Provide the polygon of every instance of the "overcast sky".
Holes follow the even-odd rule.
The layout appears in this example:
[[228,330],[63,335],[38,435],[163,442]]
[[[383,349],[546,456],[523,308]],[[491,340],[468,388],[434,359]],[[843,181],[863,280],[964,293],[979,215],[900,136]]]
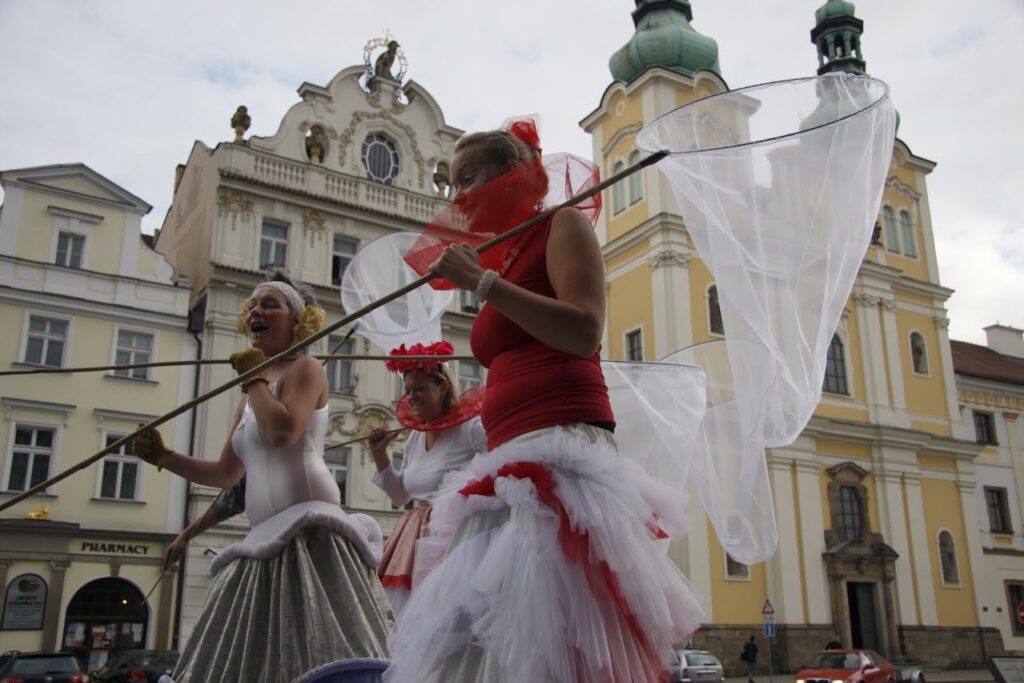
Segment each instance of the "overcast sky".
[[[239,103],[250,107],[252,135],[272,135],[303,81],[325,86],[339,70],[361,62],[364,43],[389,29],[408,58],[408,76],[433,94],[451,125],[468,130],[494,127],[509,115],[537,112],[543,116],[544,149],[591,155],[590,139],[578,126],[611,82],[607,60],[633,33],[629,0],[366,0],[296,1],[0,0],[0,170],[81,161],[155,206],[142,225],[147,233],[159,227],[170,202],[175,165],[184,162],[195,139],[211,145],[233,138],[228,121]],[[1024,190],[1024,81],[1020,74],[1020,36],[1024,34],[1024,0],[860,0],[855,6],[866,27],[862,42],[869,73],[888,82],[902,119],[899,134],[915,154],[939,163],[928,182],[942,284],[957,290],[948,303],[952,337],[984,344],[983,326],[997,322],[1024,328],[1024,226],[1017,205]],[[732,88],[815,73],[818,59],[809,38],[819,0],[692,0],[695,29],[717,40],[723,77]]]

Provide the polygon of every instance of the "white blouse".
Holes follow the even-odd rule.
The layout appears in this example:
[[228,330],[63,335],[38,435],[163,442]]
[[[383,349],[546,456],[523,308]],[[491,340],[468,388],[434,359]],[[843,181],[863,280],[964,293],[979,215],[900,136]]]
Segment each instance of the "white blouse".
[[428,451],[426,447],[426,432],[413,431],[406,444],[403,469],[397,473],[390,464],[385,470],[375,473],[371,481],[385,492],[396,506],[402,507],[411,500],[430,502],[436,495],[442,479],[448,472],[459,469],[469,462],[476,454],[486,451],[486,436],[479,417],[475,417],[459,425],[443,430],[434,445]]

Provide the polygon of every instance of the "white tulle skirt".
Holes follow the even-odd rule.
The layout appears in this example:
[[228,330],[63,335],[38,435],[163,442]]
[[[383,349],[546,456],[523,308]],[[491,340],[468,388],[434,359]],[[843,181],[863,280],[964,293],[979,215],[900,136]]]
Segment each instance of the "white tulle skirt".
[[530,683],[586,681],[624,683],[662,680],[675,644],[685,642],[699,624],[702,612],[686,581],[667,554],[668,532],[677,530],[683,504],[681,494],[665,490],[631,462],[619,457],[610,432],[586,424],[538,430],[512,440],[446,477],[444,493],[435,500],[427,543],[446,543],[448,553],[430,570],[406,605],[390,643],[394,663],[385,676],[386,682],[453,681]]

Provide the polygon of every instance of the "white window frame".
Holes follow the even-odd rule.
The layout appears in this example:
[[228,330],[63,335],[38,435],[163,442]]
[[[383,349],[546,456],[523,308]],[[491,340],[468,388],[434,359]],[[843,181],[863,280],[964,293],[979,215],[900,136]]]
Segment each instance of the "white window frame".
[[[644,173],[642,170],[632,174],[627,181],[628,185],[628,205],[631,206],[643,200],[644,196]],[[635,150],[629,155],[628,162],[630,166],[637,164],[641,159],[641,154],[639,150]]]
[[[137,327],[114,325],[113,347],[111,353],[110,365],[118,365],[117,356],[121,348],[119,344],[121,332],[149,336],[151,340],[151,348],[149,352],[149,359],[145,363],[155,362],[158,339],[156,330]],[[153,381],[153,368],[141,368],[145,373],[145,377],[138,377],[133,374],[138,370],[126,370],[127,374],[120,374],[114,370],[110,371],[109,375],[117,378],[141,381]],[[131,359],[127,364],[139,364],[143,363],[135,358],[136,352],[124,349],[130,353]]]
[[[910,360],[910,368],[913,375],[921,377],[931,377],[931,365],[927,341],[923,333],[915,329],[908,331],[907,341]],[[914,351],[913,344],[914,334],[920,337],[924,350],[924,356],[925,372],[918,372],[914,364]]]
[[53,230],[51,244],[51,257],[50,262],[59,265],[57,261],[57,254],[60,233],[66,233],[84,238],[81,256],[81,262],[76,269],[85,269],[89,261],[92,229],[103,220],[102,216],[88,214],[51,205],[46,208],[53,217]]
[[[73,269],[83,269],[85,244],[87,240],[87,236],[66,230],[58,230],[57,247],[56,247],[53,261],[57,266]],[[61,249],[60,246],[61,239],[65,237],[69,240],[69,248],[65,250],[65,261],[61,263],[60,256]],[[68,262],[73,260],[74,250],[73,245],[75,241],[80,241],[81,246],[78,252],[78,263],[73,263]]]
[[[330,360],[325,367],[328,377],[329,393],[352,395],[355,391],[357,380],[354,361],[348,360]],[[352,337],[348,339],[335,351],[335,347],[345,336],[329,335],[324,353],[353,354],[355,349],[355,341]],[[342,364],[347,365],[351,384],[344,388],[334,387],[334,375],[341,372]]]
[[[950,529],[943,527],[938,530],[935,538],[939,572],[941,585],[946,588],[963,588],[962,572],[957,543],[954,535]],[[956,562],[957,582],[947,582],[942,564],[942,548],[941,539],[943,533],[947,533],[952,542],[954,561]]]
[[30,328],[30,321],[32,317],[37,317],[61,321],[67,323],[60,363],[57,367],[65,368],[71,343],[73,318],[66,316],[43,311],[30,310],[26,309],[23,318],[23,329],[18,358],[21,363],[38,367],[56,367],[38,363],[29,362],[26,358]]
[[[458,389],[461,394],[472,387],[476,387],[483,386],[485,380],[484,369],[477,361],[462,360],[458,362],[458,381],[459,385]],[[476,372],[472,375],[465,374],[464,370],[474,367]]]
[[[15,419],[9,421],[9,435],[3,472],[3,479],[0,485],[4,493],[21,493],[31,488],[31,461],[28,469],[25,488],[13,490],[9,488],[11,471],[13,464],[14,449],[20,447],[15,444],[15,436],[18,428],[44,429],[53,431],[53,438],[50,450],[50,460],[48,464],[48,470],[44,480],[49,479],[57,469],[57,455],[59,450],[62,425],[53,423],[42,422],[35,420],[19,420]],[[43,491],[48,495],[53,495],[52,485]]]
[[[369,180],[389,186],[393,186],[402,170],[402,155],[399,150],[399,145],[392,135],[383,130],[368,131],[363,138],[359,149],[360,160]],[[389,175],[385,177],[379,177],[372,172],[370,166],[370,160],[367,155],[366,145],[371,143],[371,138],[380,138],[372,142],[379,142],[390,149],[390,162]]]
[[[644,340],[643,327],[642,325],[626,331],[623,335],[623,356],[626,361],[644,361]],[[635,336],[639,339],[640,358],[630,358],[630,339]]]
[[325,463],[333,479],[337,482],[337,471],[345,471],[345,491],[339,490],[342,506],[346,506],[350,505],[349,497],[348,493],[350,488],[349,484],[351,480],[351,468],[352,450],[351,446],[336,446],[328,446],[326,450],[342,453],[342,458],[344,462],[340,463],[332,462],[325,459]]
[[[109,502],[144,502],[145,498],[142,495],[143,478],[145,469],[143,461],[133,455],[124,453],[125,445],[122,445],[118,453],[105,456],[99,461],[98,466],[94,494],[94,499]],[[124,464],[129,463],[136,465],[135,483],[134,494],[132,498],[124,498],[118,495],[111,497],[101,495],[104,470],[108,462],[116,464],[118,469],[117,477],[115,483],[115,493],[119,495],[124,469]],[[100,448],[106,448],[109,442],[120,438],[130,433],[105,430],[101,430],[101,439]]]
[[[617,215],[622,213],[627,207],[626,189],[623,183],[620,182],[613,185],[610,190],[611,192],[612,216]],[[619,173],[625,169],[625,163],[619,159],[612,166],[611,176],[613,176]]]
[[[360,241],[356,238],[346,235],[335,233],[332,239],[332,244],[330,268],[331,278],[332,285],[340,286],[345,271],[351,263],[359,249]],[[338,243],[340,239],[344,243],[348,243],[352,248],[351,254],[342,253],[338,251]],[[334,265],[336,259],[346,259],[338,274],[337,281],[334,280]]]
[[[723,549],[723,572],[725,581],[740,582],[751,582],[751,576],[750,565],[739,562],[730,556],[728,552]],[[742,574],[730,574],[729,569],[730,560],[736,565],[744,567],[746,571]]]
[[[291,226],[288,222],[268,217],[263,217],[260,224],[259,243],[257,257],[257,264],[260,269],[264,268],[270,264],[275,264],[283,268],[288,268],[289,245],[291,234]],[[283,239],[275,236],[268,237],[264,232],[267,227],[282,228],[285,233]],[[263,262],[263,247],[265,241],[271,244],[270,260]],[[275,259],[277,248],[281,244],[284,248],[284,258],[280,261]]]

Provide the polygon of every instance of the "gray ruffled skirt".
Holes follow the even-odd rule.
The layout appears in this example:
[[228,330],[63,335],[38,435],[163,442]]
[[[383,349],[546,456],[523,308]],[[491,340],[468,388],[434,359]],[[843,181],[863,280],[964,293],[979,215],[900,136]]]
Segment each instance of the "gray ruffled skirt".
[[203,683],[217,681],[234,681],[278,683],[300,681],[309,672],[334,660],[360,658],[388,659],[387,639],[392,615],[375,570],[368,566],[346,538],[327,528],[308,528],[294,536],[279,555],[266,559],[238,557],[217,573],[195,628],[183,650],[173,678],[178,683]]

